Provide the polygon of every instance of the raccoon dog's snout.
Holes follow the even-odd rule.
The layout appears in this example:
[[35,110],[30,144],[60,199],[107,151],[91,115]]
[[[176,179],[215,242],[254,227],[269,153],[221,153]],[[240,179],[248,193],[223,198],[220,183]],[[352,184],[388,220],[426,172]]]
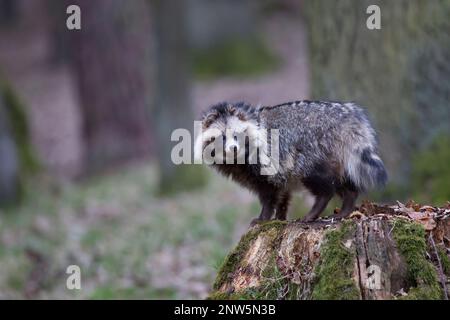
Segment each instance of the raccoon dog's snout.
[[240,148],[238,142],[234,140],[230,141],[227,140],[226,144],[225,145],[225,152],[228,154],[233,154],[233,153],[237,154],[239,152]]

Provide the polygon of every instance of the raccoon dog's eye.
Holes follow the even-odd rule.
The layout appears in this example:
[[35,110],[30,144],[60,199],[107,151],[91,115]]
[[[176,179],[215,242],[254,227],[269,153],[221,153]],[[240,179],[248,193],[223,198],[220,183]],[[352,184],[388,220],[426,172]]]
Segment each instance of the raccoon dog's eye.
[[215,137],[213,137],[208,140],[208,144],[215,142]]
[[205,121],[204,119],[204,126],[207,128],[214,122],[210,119],[206,119]]

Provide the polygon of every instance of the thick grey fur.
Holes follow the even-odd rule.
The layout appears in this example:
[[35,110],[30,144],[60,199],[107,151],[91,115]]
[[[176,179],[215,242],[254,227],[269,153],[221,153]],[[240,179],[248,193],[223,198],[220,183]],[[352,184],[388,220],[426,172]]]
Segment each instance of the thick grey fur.
[[344,218],[352,212],[358,194],[378,186],[383,186],[388,179],[383,162],[378,155],[376,134],[364,109],[352,102],[308,101],[303,100],[271,106],[263,106],[255,107],[245,103],[220,103],[211,107],[203,116],[204,124],[206,119],[210,122],[220,121],[226,124],[228,118],[238,113],[243,120],[256,122],[260,128],[271,129],[278,129],[280,133],[279,149],[280,159],[280,169],[277,174],[270,176],[260,176],[260,164],[228,165],[213,165],[218,171],[234,180],[258,195],[263,207],[259,220],[269,220],[275,212],[278,219],[285,219],[291,193],[303,186],[316,196],[316,202],[303,221],[313,221],[320,215],[333,195],[337,194],[343,198],[343,205],[337,218]]

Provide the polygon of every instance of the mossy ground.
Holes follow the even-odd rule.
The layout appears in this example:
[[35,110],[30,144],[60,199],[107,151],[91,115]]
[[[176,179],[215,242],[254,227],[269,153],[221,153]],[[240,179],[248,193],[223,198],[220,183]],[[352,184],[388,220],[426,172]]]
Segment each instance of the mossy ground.
[[426,241],[426,235],[424,227],[414,222],[410,222],[399,219],[394,221],[393,230],[393,235],[399,250],[407,265],[408,271],[408,279],[413,285],[409,288],[408,295],[403,298],[405,299],[417,300],[442,299],[442,291],[439,284],[435,267],[426,259],[426,252],[427,248]]

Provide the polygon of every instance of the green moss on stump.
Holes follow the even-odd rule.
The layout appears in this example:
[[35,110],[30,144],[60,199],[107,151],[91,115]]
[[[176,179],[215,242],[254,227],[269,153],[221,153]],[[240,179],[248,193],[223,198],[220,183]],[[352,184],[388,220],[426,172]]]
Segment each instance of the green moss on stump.
[[[279,270],[274,259],[268,265],[263,275],[261,284],[257,287],[248,288],[242,291],[229,293],[217,291],[214,292],[207,298],[211,300],[277,300],[281,299],[290,300],[294,300],[298,299],[299,291],[299,286],[294,283]],[[270,272],[266,270],[270,268]]]
[[354,252],[344,246],[344,241],[350,238],[354,231],[354,227],[353,222],[344,222],[340,228],[332,230],[326,233],[325,238],[325,242],[321,250],[321,258],[319,264],[315,269],[316,279],[312,294],[312,299],[323,300],[352,300],[360,298],[360,294],[352,276],[354,262],[356,258]]
[[410,222],[398,219],[394,222],[393,229],[393,235],[399,250],[407,265],[408,271],[408,280],[414,285],[408,290],[408,295],[401,298],[411,300],[433,300],[442,298],[442,291],[439,284],[435,267],[426,259],[426,234],[422,225],[414,222]]
[[438,250],[439,258],[440,258],[444,273],[448,276],[450,276],[450,259],[448,256],[446,252],[446,249],[440,248]]
[[262,275],[262,281],[260,286],[246,292],[248,299],[259,300],[278,300],[282,299],[287,300],[298,300],[299,286],[291,281],[291,279],[281,272],[277,265],[276,260],[276,253],[274,253],[273,257],[268,265],[264,271]]
[[[300,287],[296,284],[279,269],[277,263],[277,250],[283,235],[281,228],[285,227],[286,222],[273,221],[261,225],[245,234],[236,248],[226,259],[219,272],[214,288],[215,292],[210,295],[208,299],[299,299]],[[355,221],[344,221],[340,227],[327,231],[324,236],[324,241],[321,247],[321,257],[313,273],[314,277],[311,295],[307,297],[317,300],[352,300],[361,298],[360,290],[353,277],[356,255],[353,246],[345,246],[346,241],[353,239],[355,235]],[[426,239],[426,232],[421,224],[403,219],[394,219],[392,226],[392,234],[399,252],[407,266],[407,281],[409,285],[408,294],[400,299],[420,300],[429,299],[442,299],[443,293],[439,283],[436,268],[426,257],[427,244]],[[230,276],[239,268],[245,255],[256,238],[263,234],[269,237],[274,250],[267,264],[261,274],[259,286],[245,289],[239,292],[223,292],[219,291],[222,286],[230,280]],[[439,248],[438,253],[445,273],[448,274],[450,269],[450,260],[443,248]]]
[[[239,297],[239,299],[254,300],[278,300],[282,299],[287,300],[294,300],[298,299],[299,286],[291,281],[291,279],[284,274],[279,268],[277,264],[278,251],[277,249],[280,245],[282,238],[281,233],[277,233],[277,237],[272,242],[272,248],[273,246],[272,254],[267,265],[261,274],[260,285],[256,287],[249,288],[241,292],[234,293],[234,298]],[[270,230],[276,230],[275,228]]]
[[231,298],[232,294],[229,294],[225,292],[216,291],[212,293],[205,299],[210,300],[236,300]]
[[[285,221],[278,221],[274,220],[260,224],[242,236],[241,240],[234,250],[225,258],[224,262],[220,268],[215,282],[212,288],[216,291],[220,289],[224,283],[225,283],[229,280],[229,276],[237,269],[245,254],[248,250],[251,244],[259,235],[272,230],[276,231],[276,234],[280,234],[280,230],[285,227],[286,223]],[[234,294],[223,294],[219,292],[215,292],[208,297],[213,300],[216,297],[231,299],[236,298],[239,296],[246,296],[246,293]],[[277,242],[278,239],[274,238],[273,243]]]
[[[233,300],[248,299],[298,299],[300,287],[294,283],[279,270],[276,262],[277,254],[275,249],[266,267],[262,272],[260,286],[246,289],[240,292],[227,293],[218,291],[224,283],[229,280],[229,277],[238,266],[251,244],[260,234],[273,230],[279,235],[273,240],[272,245],[277,246],[281,240],[280,233],[280,228],[285,226],[286,222],[273,221],[261,225],[256,229],[252,230],[243,236],[238,246],[226,259],[218,274],[214,287],[214,291],[207,299],[229,299]],[[343,244],[346,239],[350,238],[354,230],[353,222],[345,222],[340,228],[329,231],[325,236],[325,241],[320,262],[315,271],[317,275],[312,294],[312,299],[359,299],[360,295],[352,276],[355,254],[349,249],[345,248]]]

